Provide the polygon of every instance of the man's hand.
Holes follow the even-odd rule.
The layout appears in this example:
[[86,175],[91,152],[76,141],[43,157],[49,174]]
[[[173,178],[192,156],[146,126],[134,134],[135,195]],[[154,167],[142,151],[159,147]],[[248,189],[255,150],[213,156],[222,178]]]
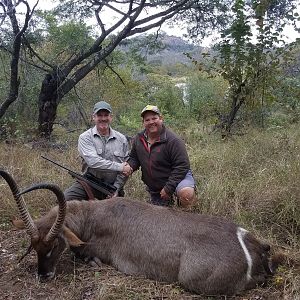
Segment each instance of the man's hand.
[[133,172],[133,170],[130,165],[126,162],[123,164],[123,174],[126,176],[130,176]]
[[161,198],[165,200],[170,200],[171,196],[166,192],[164,188],[163,188],[160,193]]
[[107,196],[107,200],[109,198],[113,198],[118,196],[118,192],[117,190],[114,194],[110,195]]

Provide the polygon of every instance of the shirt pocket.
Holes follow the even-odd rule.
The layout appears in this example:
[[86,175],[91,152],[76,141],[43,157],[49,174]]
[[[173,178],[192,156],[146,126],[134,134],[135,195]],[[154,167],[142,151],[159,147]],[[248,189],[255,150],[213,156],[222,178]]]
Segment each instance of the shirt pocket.
[[94,149],[95,149],[97,154],[102,157],[104,153],[104,146],[100,138],[95,138],[94,141]]
[[124,162],[128,157],[128,152],[124,153],[119,151],[114,151],[113,154],[114,156],[116,161],[120,162]]

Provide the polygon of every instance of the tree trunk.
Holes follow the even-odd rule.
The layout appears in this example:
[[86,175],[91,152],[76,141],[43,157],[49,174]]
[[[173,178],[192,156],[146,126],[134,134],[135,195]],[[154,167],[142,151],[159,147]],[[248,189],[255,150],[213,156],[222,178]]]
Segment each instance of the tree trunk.
[[60,83],[56,74],[54,72],[51,74],[46,74],[46,75],[42,83],[41,89],[39,97],[39,115],[38,119],[39,125],[39,132],[40,136],[44,138],[49,139],[53,130],[53,125],[56,117],[58,104],[58,100],[57,89]]
[[228,115],[224,118],[223,119],[221,123],[221,132],[222,138],[225,138],[230,135],[232,126],[235,120],[237,114],[240,108],[245,101],[245,94],[241,95],[242,92],[240,88],[237,93],[234,95],[232,99],[231,110]]

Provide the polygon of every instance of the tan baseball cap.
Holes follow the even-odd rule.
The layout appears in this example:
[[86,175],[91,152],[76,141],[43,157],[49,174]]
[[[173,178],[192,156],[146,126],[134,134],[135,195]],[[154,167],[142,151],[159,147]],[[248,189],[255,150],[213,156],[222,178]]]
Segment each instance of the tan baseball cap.
[[157,106],[152,105],[149,105],[145,106],[141,112],[141,114],[142,118],[147,111],[151,111],[159,115],[161,114],[160,111]]

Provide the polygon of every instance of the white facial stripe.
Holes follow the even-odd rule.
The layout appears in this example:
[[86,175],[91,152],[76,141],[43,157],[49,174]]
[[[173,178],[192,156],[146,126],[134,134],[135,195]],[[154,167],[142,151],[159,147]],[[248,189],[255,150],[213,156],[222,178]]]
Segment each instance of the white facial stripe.
[[50,257],[52,253],[52,249],[46,254],[46,258],[49,258]]
[[49,258],[51,256],[52,252],[55,247],[54,245],[53,245],[51,250],[46,254],[46,258]]

